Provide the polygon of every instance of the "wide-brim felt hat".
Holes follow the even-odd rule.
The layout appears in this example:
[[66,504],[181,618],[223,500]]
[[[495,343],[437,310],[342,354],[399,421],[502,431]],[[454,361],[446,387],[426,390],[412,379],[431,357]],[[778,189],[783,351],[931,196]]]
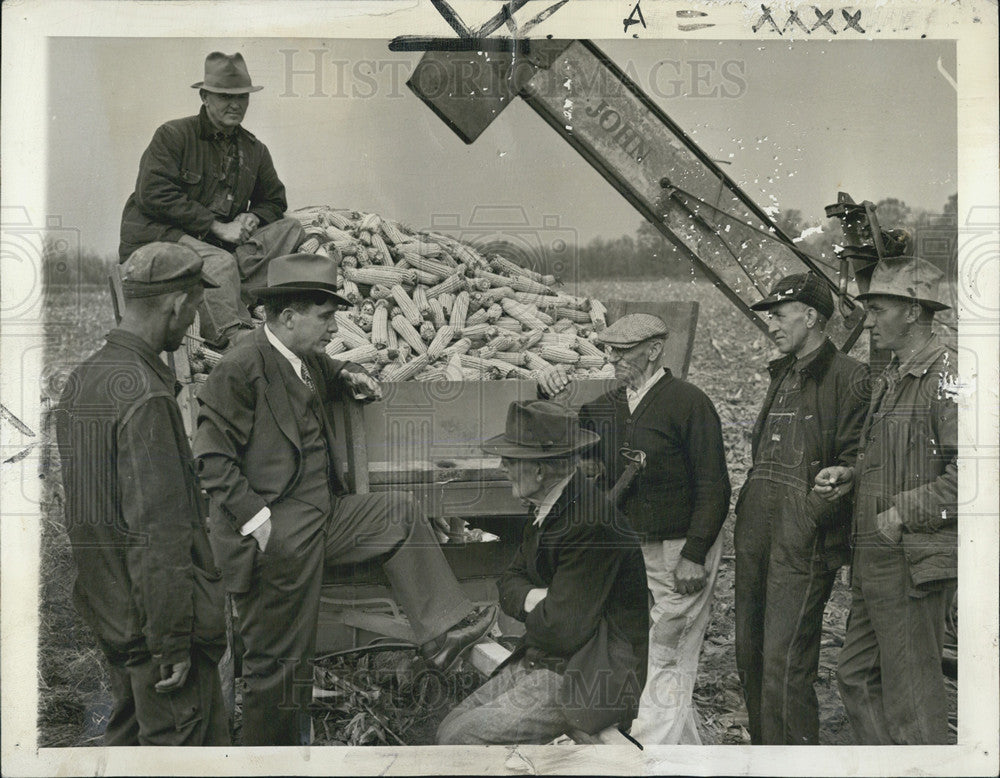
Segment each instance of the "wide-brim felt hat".
[[496,456],[520,459],[542,459],[565,456],[590,447],[599,442],[601,436],[580,427],[578,416],[574,411],[560,404],[543,400],[514,401],[509,405],[504,432],[488,439],[482,445],[483,451]]
[[833,297],[829,285],[815,273],[811,272],[788,275],[773,285],[767,297],[749,306],[754,310],[766,310],[786,302],[797,301],[814,308],[827,319],[831,318],[834,312]]
[[191,85],[192,88],[203,89],[210,92],[222,94],[244,94],[259,91],[264,87],[253,85],[244,60],[240,53],[229,55],[219,52],[212,52],[206,58],[204,79]]
[[916,257],[899,257],[886,259],[878,263],[873,271],[868,291],[856,296],[856,299],[863,301],[876,296],[886,296],[914,300],[934,311],[949,309],[950,305],[943,300],[945,296],[942,287],[944,273],[929,261]]
[[303,293],[322,292],[329,296],[333,302],[350,307],[352,303],[340,294],[339,277],[339,256],[328,256],[319,254],[295,253],[274,258],[268,263],[267,276],[267,286],[256,289],[252,293],[261,301]]

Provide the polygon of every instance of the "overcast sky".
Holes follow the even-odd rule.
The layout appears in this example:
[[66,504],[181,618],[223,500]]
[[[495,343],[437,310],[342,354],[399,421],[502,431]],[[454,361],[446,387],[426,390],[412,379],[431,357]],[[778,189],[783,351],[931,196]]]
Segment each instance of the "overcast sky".
[[[52,38],[49,51],[48,214],[61,216],[64,226],[80,228],[82,246],[103,253],[116,252],[121,208],[134,186],[139,158],[159,123],[197,112],[199,95],[189,85],[201,79],[205,54],[214,50],[244,53],[253,80],[265,88],[252,96],[244,125],[268,145],[292,208],[318,203],[375,212],[426,229],[446,218],[467,226],[477,205],[522,208],[529,225],[557,225],[582,241],[634,233],[640,218],[596,172],[519,100],[509,107],[473,145],[467,146],[404,86],[420,54],[390,53],[384,40]],[[955,76],[954,44],[938,41],[905,42],[657,41],[598,42],[712,157],[732,162],[725,168],[761,205],[800,209],[808,221],[818,221],[841,189],[859,200],[896,196],[911,206],[937,210],[956,189],[956,93],[937,66]],[[318,60],[322,73],[319,83],[311,71]]]

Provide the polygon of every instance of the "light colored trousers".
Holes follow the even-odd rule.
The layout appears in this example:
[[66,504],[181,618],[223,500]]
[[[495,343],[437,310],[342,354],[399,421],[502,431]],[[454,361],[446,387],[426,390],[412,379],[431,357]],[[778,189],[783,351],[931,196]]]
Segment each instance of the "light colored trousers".
[[642,744],[701,744],[692,695],[695,683],[701,646],[710,618],[715,583],[722,555],[721,534],[707,554],[705,565],[707,574],[706,587],[693,594],[680,594],[675,587],[673,574],[685,542],[685,538],[642,544],[642,550],[646,566],[648,587],[654,600],[650,614],[649,657],[646,684],[640,699],[639,712],[632,726],[631,735]]

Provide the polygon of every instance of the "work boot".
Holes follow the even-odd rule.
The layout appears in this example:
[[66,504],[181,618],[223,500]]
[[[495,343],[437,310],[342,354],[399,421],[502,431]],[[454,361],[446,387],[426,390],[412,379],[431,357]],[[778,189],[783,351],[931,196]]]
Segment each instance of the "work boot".
[[428,667],[443,672],[450,671],[457,663],[462,654],[482,638],[492,628],[497,616],[497,606],[492,604],[474,610],[446,632],[421,646],[421,651]]

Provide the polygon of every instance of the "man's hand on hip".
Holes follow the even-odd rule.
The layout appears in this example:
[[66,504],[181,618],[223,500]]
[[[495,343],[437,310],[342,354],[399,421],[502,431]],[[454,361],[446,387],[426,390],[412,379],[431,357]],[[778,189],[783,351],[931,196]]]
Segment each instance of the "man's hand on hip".
[[675,589],[682,594],[694,594],[706,586],[707,572],[704,565],[693,562],[681,556],[674,571]]
[[250,231],[241,220],[236,220],[226,223],[214,221],[210,229],[211,233],[222,242],[234,245],[241,245],[249,236]]
[[268,518],[258,527],[252,531],[251,535],[256,541],[261,552],[265,551],[268,544],[272,528],[272,523],[270,518]]
[[160,664],[159,668],[161,680],[155,684],[155,691],[159,693],[169,693],[177,690],[184,686],[191,667],[191,662],[190,657],[182,661],[171,664]]

